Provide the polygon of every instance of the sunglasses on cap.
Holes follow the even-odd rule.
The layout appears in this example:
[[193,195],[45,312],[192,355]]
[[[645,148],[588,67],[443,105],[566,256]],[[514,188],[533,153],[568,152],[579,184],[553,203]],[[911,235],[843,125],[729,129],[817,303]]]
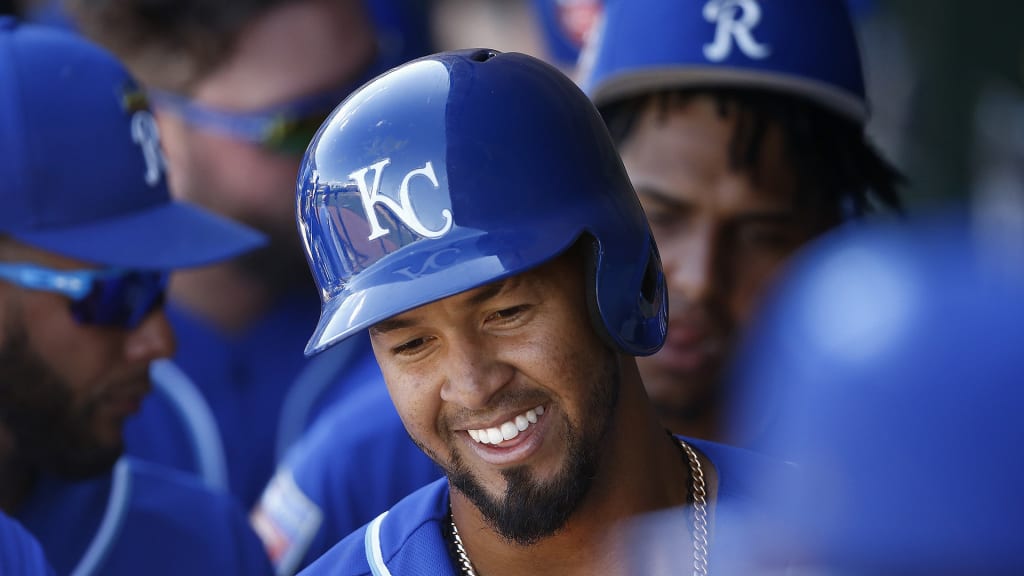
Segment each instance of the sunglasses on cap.
[[59,270],[26,263],[0,263],[0,279],[26,288],[57,293],[71,298],[70,309],[73,317],[79,324],[132,329],[137,327],[146,317],[163,303],[168,277],[167,272],[112,269]]
[[285,103],[254,111],[233,111],[202,104],[181,95],[152,89],[147,91],[149,100],[155,108],[167,110],[191,125],[254,144],[277,153],[297,155],[303,154],[316,132],[332,111],[353,89],[353,85],[346,86],[307,96]]

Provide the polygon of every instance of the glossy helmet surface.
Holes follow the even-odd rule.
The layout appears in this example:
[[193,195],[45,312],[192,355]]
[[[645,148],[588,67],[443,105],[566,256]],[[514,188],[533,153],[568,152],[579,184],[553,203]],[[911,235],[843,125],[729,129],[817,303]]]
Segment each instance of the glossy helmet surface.
[[552,66],[527,55],[486,50],[468,50],[436,54],[404,64],[372,80],[352,94],[332,113],[308,148],[297,181],[297,221],[323,305],[320,321],[305,351],[310,356],[382,320],[427,303],[534,268],[567,250],[584,234],[594,239],[591,297],[599,331],[617,348],[635,355],[654,353],[664,341],[667,305],[661,264],[643,212],[597,110],[571,80]]
[[800,95],[863,125],[868,112],[860,55],[853,25],[845,0],[607,0],[604,16],[590,35],[581,55],[578,73],[582,87],[599,107],[620,99],[660,90],[707,87],[740,87],[764,89]]

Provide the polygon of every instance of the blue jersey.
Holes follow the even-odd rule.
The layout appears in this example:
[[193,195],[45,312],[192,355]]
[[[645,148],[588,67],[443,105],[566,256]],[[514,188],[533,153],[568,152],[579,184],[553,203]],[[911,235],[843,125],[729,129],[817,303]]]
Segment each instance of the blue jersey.
[[323,414],[305,436],[290,451],[265,491],[253,515],[257,531],[265,542],[279,574],[292,574],[320,556],[340,540],[415,490],[441,477],[443,473],[410,439],[396,411],[379,373],[376,369],[373,382]]
[[0,575],[7,576],[49,576],[54,573],[46,559],[38,542],[15,520],[0,512]]
[[18,510],[17,517],[41,544],[46,556],[58,574],[119,576],[126,575],[256,575],[273,573],[269,560],[237,501],[224,492],[210,490],[192,476],[155,464],[124,457],[118,461],[111,473],[87,481],[69,482],[48,478],[41,478],[29,498]]
[[[367,337],[355,338],[320,356],[307,360],[302,353],[311,328],[316,325],[319,309],[315,295],[307,299],[297,295],[279,302],[277,307],[242,334],[224,335],[203,320],[171,304],[167,308],[168,316],[178,337],[175,361],[194,382],[212,411],[224,449],[228,486],[247,509],[254,504],[273,473],[278,459],[287,447],[298,439],[322,410],[345,395],[348,382],[360,382],[358,378],[349,378],[350,364],[372,356]],[[148,456],[160,462],[164,458]]]
[[208,486],[215,489],[228,490],[228,476],[223,444],[216,420],[203,395],[188,376],[171,360],[161,360],[151,363],[150,372],[153,389],[143,402],[139,413],[127,421],[124,428],[125,452],[140,459],[164,465],[196,475]]
[[[301,576],[378,576],[383,575],[458,576],[458,572],[449,555],[443,524],[446,520],[449,507],[449,491],[447,479],[440,479],[416,491],[331,548],[328,552],[302,572]],[[765,464],[763,458],[751,452],[710,442],[686,438],[687,442],[704,453],[714,464],[718,474],[718,490],[716,503],[723,503],[729,506],[742,505],[750,499],[759,467]],[[680,549],[681,560],[690,561],[682,556],[689,553],[689,549]]]

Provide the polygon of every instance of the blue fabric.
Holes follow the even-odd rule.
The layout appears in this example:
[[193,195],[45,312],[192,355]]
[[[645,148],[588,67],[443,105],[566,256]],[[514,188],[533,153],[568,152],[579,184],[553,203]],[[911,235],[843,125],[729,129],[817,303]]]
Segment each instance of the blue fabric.
[[373,377],[372,382],[321,416],[305,437],[290,450],[261,499],[256,514],[264,525],[258,527],[265,541],[271,542],[279,574],[290,574],[319,557],[334,544],[415,490],[441,477],[443,473],[410,439],[396,411],[379,373],[376,363],[371,356],[366,362],[365,371]]
[[[448,554],[442,527],[449,505],[448,485],[446,479],[440,479],[418,490],[402,500],[391,509],[380,524],[380,538],[382,554],[388,569],[394,575],[453,576],[457,574]],[[743,506],[751,501],[753,484],[761,467],[770,462],[753,452],[710,442],[684,438],[687,442],[703,453],[713,462],[718,473],[719,482],[716,505]],[[341,541],[305,570],[301,572],[302,576],[367,576],[372,573],[367,557],[366,534],[368,526],[364,526]]]
[[636,0],[607,0],[604,23],[591,36],[593,56],[586,62],[580,60],[580,86],[601,107],[613,100],[660,89],[694,88],[704,86],[746,86],[802,95],[862,123],[867,116],[866,92],[855,29],[845,0],[714,0],[692,1]]
[[143,402],[138,414],[128,420],[124,426],[125,453],[147,461],[154,462],[196,475],[209,487],[228,490],[227,473],[223,442],[220,437],[219,428],[211,410],[202,393],[188,377],[170,360],[162,359],[151,364],[150,371],[153,389]]
[[46,26],[21,24],[9,17],[0,17],[0,180],[5,184],[0,190],[0,231],[31,245],[74,258],[111,266],[164,269],[209,263],[244,252],[263,244],[266,238],[255,231],[186,203],[174,202],[169,196],[155,120],[137,96],[139,89],[126,70],[111,54],[73,33]]
[[[354,339],[350,349],[340,349],[331,353],[345,356],[335,369],[322,376],[327,382],[314,382],[303,388],[295,385],[306,369],[323,360],[316,358],[307,360],[301,351],[318,317],[319,303],[311,286],[309,294],[294,294],[279,301],[275,308],[244,333],[231,336],[222,334],[206,322],[172,303],[167,307],[168,317],[178,337],[178,348],[174,361],[194,380],[214,414],[224,444],[230,490],[247,509],[254,504],[274,472],[278,450],[278,435],[284,420],[299,420],[304,431],[325,408],[341,400],[364,381],[358,371],[350,372],[349,363],[374,362],[367,336]],[[303,414],[293,415],[284,412],[295,404],[288,401],[292,394],[308,394],[310,385],[315,390]]]
[[145,398],[138,413],[127,421],[124,428],[125,450],[127,454],[199,476],[201,472],[195,446],[192,442],[193,434],[186,421],[182,419],[172,399],[155,387],[152,392]]
[[[123,458],[114,473],[86,481],[71,483],[50,479],[42,479],[16,516],[39,541],[58,574],[68,574],[83,561],[87,550],[96,554],[95,569],[89,573],[107,576],[128,575],[255,575],[272,573],[269,561],[238,503],[226,494],[209,490],[191,476],[155,464]],[[95,540],[102,527],[109,530],[109,545],[96,550]],[[119,470],[125,472],[121,481],[116,478]]]
[[604,4],[603,0],[533,0],[533,8],[538,19],[547,51],[551,60],[558,65],[568,68],[574,66],[579,56],[590,27],[599,19]]
[[54,574],[53,570],[46,559],[38,542],[15,520],[0,512],[0,574],[7,576],[48,576]]

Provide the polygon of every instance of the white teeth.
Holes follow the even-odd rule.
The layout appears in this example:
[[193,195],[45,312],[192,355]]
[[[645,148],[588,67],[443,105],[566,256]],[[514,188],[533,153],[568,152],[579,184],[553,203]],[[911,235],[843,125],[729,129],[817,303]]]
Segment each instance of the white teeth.
[[505,441],[513,439],[530,426],[538,421],[538,416],[543,414],[544,410],[542,406],[537,407],[517,416],[513,419],[502,424],[498,427],[474,430],[467,430],[472,439],[480,443],[487,444],[497,445]]
[[489,443],[494,444],[499,444],[503,439],[502,435],[499,429],[495,428],[490,428],[486,430],[488,437]]
[[530,422],[524,415],[520,415],[516,417],[515,422],[518,431],[523,431],[529,426]]
[[504,440],[509,440],[515,437],[520,433],[514,422],[509,421],[502,424],[501,429],[501,433]]

